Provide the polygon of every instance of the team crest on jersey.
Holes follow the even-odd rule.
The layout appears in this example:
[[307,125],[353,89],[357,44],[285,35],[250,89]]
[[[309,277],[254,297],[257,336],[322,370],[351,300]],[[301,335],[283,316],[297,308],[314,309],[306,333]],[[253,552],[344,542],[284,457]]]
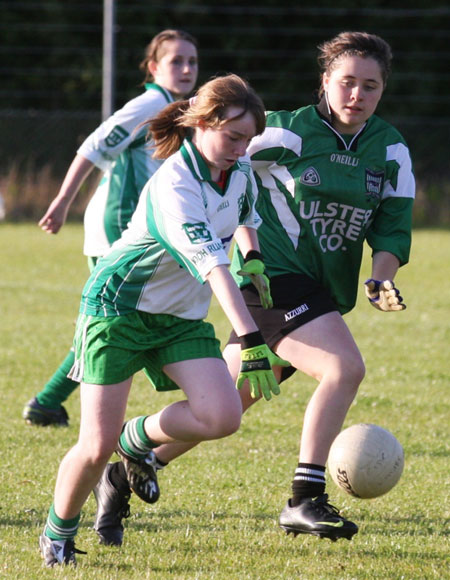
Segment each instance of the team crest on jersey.
[[212,239],[210,231],[208,229],[206,224],[202,222],[192,224],[190,223],[185,223],[182,227],[189,239],[192,244],[200,244],[211,241]]
[[121,143],[123,140],[129,136],[129,134],[122,126],[116,125],[105,139],[105,143],[106,143],[108,147],[114,147]]
[[311,186],[316,186],[320,185],[321,182],[320,177],[316,170],[312,167],[308,167],[301,175],[300,178],[300,182],[303,184]]
[[366,169],[365,174],[366,196],[374,199],[379,200],[381,197],[384,179],[384,171],[377,172]]

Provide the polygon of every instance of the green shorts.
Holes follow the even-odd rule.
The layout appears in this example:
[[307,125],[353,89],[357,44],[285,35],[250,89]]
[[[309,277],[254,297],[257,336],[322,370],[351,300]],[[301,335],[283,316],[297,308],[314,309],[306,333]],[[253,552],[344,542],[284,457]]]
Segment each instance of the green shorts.
[[78,318],[74,341],[75,363],[68,376],[76,381],[91,384],[114,384],[124,381],[140,370],[144,370],[155,389],[159,391],[173,390],[179,388],[162,370],[164,365],[180,361],[204,358],[222,358],[219,340],[215,337],[214,326],[202,320],[188,320],[165,314],[152,314],[136,311],[130,314],[114,317],[101,317],[82,315]]

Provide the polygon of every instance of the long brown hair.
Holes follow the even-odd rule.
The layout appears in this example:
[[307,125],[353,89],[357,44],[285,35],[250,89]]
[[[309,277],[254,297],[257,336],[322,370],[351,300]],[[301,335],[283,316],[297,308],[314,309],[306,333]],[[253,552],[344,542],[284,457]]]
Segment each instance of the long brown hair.
[[[153,139],[155,145],[154,158],[165,159],[179,149],[184,138],[192,135],[194,129],[201,122],[203,126],[214,128],[221,127],[231,120],[240,118],[250,111],[255,120],[257,135],[265,130],[265,109],[262,100],[245,80],[234,74],[229,74],[224,76],[215,78],[202,85],[194,98],[174,102],[168,105],[154,118],[148,122],[148,136]],[[234,106],[242,109],[242,113],[232,118],[227,118],[227,109]]]

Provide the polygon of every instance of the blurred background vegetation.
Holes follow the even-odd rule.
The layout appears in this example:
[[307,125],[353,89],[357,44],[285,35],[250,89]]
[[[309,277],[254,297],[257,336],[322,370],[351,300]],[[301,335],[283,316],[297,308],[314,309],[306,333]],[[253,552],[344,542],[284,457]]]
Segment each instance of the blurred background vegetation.
[[[263,98],[267,109],[293,109],[314,102],[319,82],[315,46],[343,30],[363,30],[381,35],[391,44],[394,54],[393,72],[377,114],[394,124],[406,138],[412,153],[418,186],[414,218],[416,226],[448,226],[450,222],[450,178],[449,155],[450,109],[450,8],[447,1],[424,2],[420,0],[405,2],[374,0],[369,4],[357,1],[306,0],[294,3],[289,0],[263,0],[243,3],[232,0],[180,0],[176,1],[116,0],[116,58],[115,109],[141,92],[141,74],[138,69],[144,48],[155,34],[165,28],[183,28],[198,38],[200,47],[200,84],[215,74],[235,72],[247,78]],[[6,217],[11,220],[38,219],[55,195],[78,146],[101,121],[103,21],[103,4],[102,0],[69,2],[58,0],[0,0],[1,20],[0,68],[2,79],[0,90],[0,191],[6,204]],[[94,175],[71,210],[71,219],[80,219],[97,176]]]

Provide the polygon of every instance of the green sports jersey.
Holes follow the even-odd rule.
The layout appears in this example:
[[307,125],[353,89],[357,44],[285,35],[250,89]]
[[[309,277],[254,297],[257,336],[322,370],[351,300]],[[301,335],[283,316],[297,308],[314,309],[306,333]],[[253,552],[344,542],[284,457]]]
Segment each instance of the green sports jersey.
[[120,316],[138,310],[154,314],[166,314],[190,320],[204,319],[207,315],[212,293],[210,285],[205,282],[210,271],[217,266],[230,264],[228,253],[236,229],[240,226],[256,229],[261,221],[254,209],[257,193],[257,188],[248,155],[241,157],[228,172],[224,191],[211,179],[210,170],[193,143],[186,138],[180,150],[166,160],[145,185],[129,226],[104,257],[99,260],[83,290],[80,313],[100,317]]
[[[340,135],[318,112],[315,106],[308,106],[292,112],[285,111],[268,113],[266,132],[252,140],[249,151],[259,190],[259,195],[256,208],[263,221],[258,233],[267,273],[270,277],[282,274],[299,273],[307,274],[328,289],[342,314],[352,309],[356,301],[359,271],[365,239],[374,251],[388,251],[395,255],[403,266],[408,260],[411,240],[412,205],[415,193],[415,183],[409,151],[402,137],[394,127],[374,115],[356,135]],[[236,250],[232,270],[236,273],[242,258]],[[240,285],[245,283],[238,275],[234,276]]]

